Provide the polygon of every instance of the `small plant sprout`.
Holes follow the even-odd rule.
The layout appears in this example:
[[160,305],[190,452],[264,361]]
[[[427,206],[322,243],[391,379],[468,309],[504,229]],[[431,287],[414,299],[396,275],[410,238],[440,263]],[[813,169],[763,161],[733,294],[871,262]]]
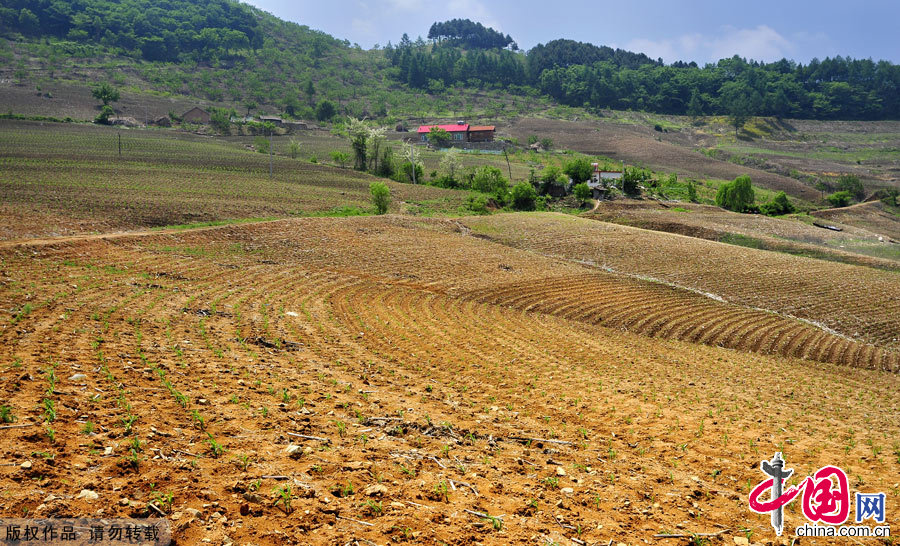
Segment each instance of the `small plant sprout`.
[[54,429],[49,426],[49,424],[46,424],[46,434],[50,442],[51,443],[55,443],[56,434]]
[[436,484],[433,490],[435,496],[438,500],[442,500],[445,502],[449,502],[449,488],[447,482],[442,480]]
[[82,432],[87,435],[89,435],[93,433],[95,428],[95,425],[90,421],[86,421],[82,429]]
[[249,454],[244,454],[236,457],[235,459],[235,463],[241,470],[246,472],[248,468],[253,462]]
[[347,424],[342,421],[339,420],[335,421],[335,426],[336,426],[338,430],[339,436],[344,437],[346,433],[346,425]]
[[17,417],[12,413],[12,407],[5,405],[0,406],[0,423],[12,423],[17,421]]
[[273,493],[275,493],[277,497],[274,503],[275,506],[281,505],[282,511],[287,515],[293,512],[292,506],[293,494],[290,485],[286,485],[282,487],[277,487],[273,489]]
[[224,454],[225,450],[220,443],[218,443],[212,435],[208,431],[206,440],[210,447],[210,452],[213,457],[217,458]]
[[373,516],[378,517],[383,513],[383,506],[380,501],[376,501],[369,499],[361,505],[363,509]]

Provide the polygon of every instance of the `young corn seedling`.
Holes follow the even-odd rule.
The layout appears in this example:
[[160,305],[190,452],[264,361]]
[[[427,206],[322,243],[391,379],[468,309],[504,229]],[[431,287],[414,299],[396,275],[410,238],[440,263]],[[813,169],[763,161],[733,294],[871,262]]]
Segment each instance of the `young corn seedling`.
[[0,423],[11,423],[16,422],[18,418],[12,413],[12,407],[5,405],[0,407]]
[[217,458],[224,454],[225,450],[222,445],[215,440],[211,433],[207,432],[207,436],[208,436],[206,440],[210,447],[210,452],[213,457]]
[[278,507],[279,503],[283,512],[287,515],[293,512],[292,505],[293,495],[290,485],[285,485],[287,486],[273,488],[273,492],[277,495],[274,505]]
[[375,501],[371,499],[360,505],[364,508],[363,509],[373,516],[377,517],[381,515],[383,511],[383,507],[381,501]]

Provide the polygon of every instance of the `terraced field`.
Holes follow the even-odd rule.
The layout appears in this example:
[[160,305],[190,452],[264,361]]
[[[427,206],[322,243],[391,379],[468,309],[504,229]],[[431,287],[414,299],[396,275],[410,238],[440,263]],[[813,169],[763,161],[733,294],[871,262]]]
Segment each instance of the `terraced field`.
[[[362,173],[281,157],[270,157],[215,138],[164,130],[125,130],[109,127],[0,120],[0,240],[105,232],[195,223],[327,214],[346,207],[367,211],[372,207],[368,184],[379,179]],[[412,214],[456,213],[467,197],[465,192],[390,182],[393,200],[391,211]]]
[[[719,540],[737,536],[772,543],[768,518],[747,510],[748,487],[762,479],[757,462],[781,449],[800,475],[827,464],[843,465],[864,490],[888,491],[891,506],[900,494],[898,375],[874,370],[884,352],[769,313],[755,312],[672,287],[482,240],[454,220],[367,217],[290,220],[178,232],[77,238],[0,248],[0,391],[19,428],[0,428],[0,458],[11,467],[0,475],[0,516],[90,514],[145,517],[161,510],[172,523],[178,543],[394,543],[506,544],[642,542],[659,533],[719,533]],[[789,528],[803,521],[794,504],[786,513]],[[726,339],[744,340],[732,350],[713,346]],[[96,501],[77,497],[85,489],[98,493]],[[562,297],[565,289],[583,295],[579,301]]]
[[[851,212],[843,216],[852,223],[842,223],[828,218],[828,225],[838,223],[843,228],[840,232],[813,226],[815,219],[804,216],[777,218],[731,212],[714,206],[686,203],[663,203],[646,200],[603,201],[593,213],[582,215],[596,220],[695,237],[773,251],[889,270],[900,270],[900,244],[893,242],[883,229],[873,230],[875,225],[854,227],[852,218],[857,215]],[[828,211],[813,212],[817,216]]]
[[[682,287],[750,310],[754,309],[777,313],[783,317],[804,319],[848,338],[895,350],[900,339],[900,277],[894,272],[741,247],[677,235],[552,214],[528,214],[464,219],[463,223],[480,237],[545,256]],[[573,293],[570,297],[573,302],[578,302],[581,294]]]

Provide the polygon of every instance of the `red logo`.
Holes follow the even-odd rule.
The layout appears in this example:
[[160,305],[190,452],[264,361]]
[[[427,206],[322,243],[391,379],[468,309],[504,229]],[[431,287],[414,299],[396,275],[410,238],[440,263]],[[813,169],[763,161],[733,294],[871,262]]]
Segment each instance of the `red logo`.
[[[849,483],[846,473],[840,468],[833,466],[826,466],[806,478],[799,484],[783,490],[784,482],[793,474],[793,470],[784,468],[784,461],[781,457],[781,453],[776,453],[772,461],[761,461],[761,471],[771,477],[758,484],[749,494],[749,504],[752,511],[762,514],[771,513],[773,527],[777,535],[781,536],[783,529],[783,507],[790,503],[802,492],[802,505],[803,513],[808,520],[815,523],[819,522],[831,525],[841,525],[847,520],[850,510],[850,498]],[[765,491],[771,491],[768,500],[759,500]]]

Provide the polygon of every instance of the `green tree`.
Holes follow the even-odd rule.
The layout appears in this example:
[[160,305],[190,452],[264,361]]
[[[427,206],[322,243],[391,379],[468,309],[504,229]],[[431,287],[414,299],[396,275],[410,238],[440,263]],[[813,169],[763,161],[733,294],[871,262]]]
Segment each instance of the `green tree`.
[[724,183],[719,186],[715,199],[717,205],[728,210],[739,212],[745,212],[751,209],[755,201],[755,196],[750,177],[746,175],[738,176],[734,181]]
[[563,168],[563,172],[570,177],[575,184],[584,182],[590,179],[593,171],[593,168],[590,161],[585,158],[576,158],[567,162]]
[[234,109],[218,108],[210,108],[210,125],[221,133],[226,134],[229,132],[231,124],[231,117],[237,113],[232,110]]
[[101,110],[101,111],[95,119],[95,123],[102,124],[109,124],[109,119],[115,115],[114,110],[109,105],[104,105]]
[[248,118],[251,114],[251,111],[257,109],[258,107],[258,103],[252,100],[249,100],[244,103],[244,105],[247,110],[247,114]]
[[848,206],[850,204],[852,196],[848,191],[843,190],[834,193],[828,196],[827,199],[833,207],[839,208]]
[[310,106],[313,105],[313,98],[315,94],[315,88],[312,79],[308,79],[304,88],[304,92],[307,97],[307,101]]
[[512,198],[513,206],[516,210],[527,211],[535,210],[537,199],[537,193],[532,185],[524,181],[515,185],[512,190]]
[[687,190],[688,200],[693,203],[696,203],[698,200],[697,190],[696,189],[696,185],[693,180],[689,180],[687,184]]
[[387,185],[382,182],[372,182],[370,185],[370,191],[377,214],[381,215],[386,213],[390,204],[390,191]]
[[347,132],[354,155],[354,167],[358,170],[365,170],[367,165],[368,151],[368,145],[370,134],[370,129],[363,121],[350,117],[348,125]]
[[623,174],[622,188],[625,194],[631,196],[635,196],[640,194],[640,184],[650,180],[650,173],[645,170],[634,167],[632,168],[626,168]]
[[592,192],[587,183],[582,183],[575,185],[573,191],[575,196],[582,204],[592,197]]
[[449,147],[451,140],[451,136],[449,132],[439,127],[435,126],[430,129],[427,135],[428,141],[437,148],[445,148]]
[[690,99],[687,108],[687,114],[693,118],[698,118],[703,115],[703,110],[704,106],[698,90],[694,89],[692,91]]
[[498,168],[490,166],[482,166],[477,169],[473,178],[472,185],[472,189],[488,194],[497,195],[503,194],[504,199],[509,187],[507,179],[503,176],[502,171]]
[[345,168],[347,163],[349,162],[350,156],[346,152],[338,150],[333,150],[330,154],[332,160],[342,168]]
[[316,110],[316,119],[319,121],[329,121],[336,115],[337,111],[335,104],[331,101],[326,99],[322,99],[317,103]]
[[445,187],[454,188],[460,184],[458,178],[462,168],[459,149],[454,148],[450,148],[443,154],[439,164],[442,177],[441,186]]
[[853,174],[844,174],[839,177],[837,187],[838,191],[846,191],[852,195],[857,201],[863,201],[865,198],[865,192],[864,187],[859,177]]
[[770,202],[765,203],[760,206],[760,212],[768,216],[778,216],[795,212],[795,207],[789,200],[784,191],[780,191]]
[[120,97],[120,92],[108,83],[104,82],[92,89],[92,96],[98,100],[102,101],[103,105],[106,106],[113,102],[119,101]]

